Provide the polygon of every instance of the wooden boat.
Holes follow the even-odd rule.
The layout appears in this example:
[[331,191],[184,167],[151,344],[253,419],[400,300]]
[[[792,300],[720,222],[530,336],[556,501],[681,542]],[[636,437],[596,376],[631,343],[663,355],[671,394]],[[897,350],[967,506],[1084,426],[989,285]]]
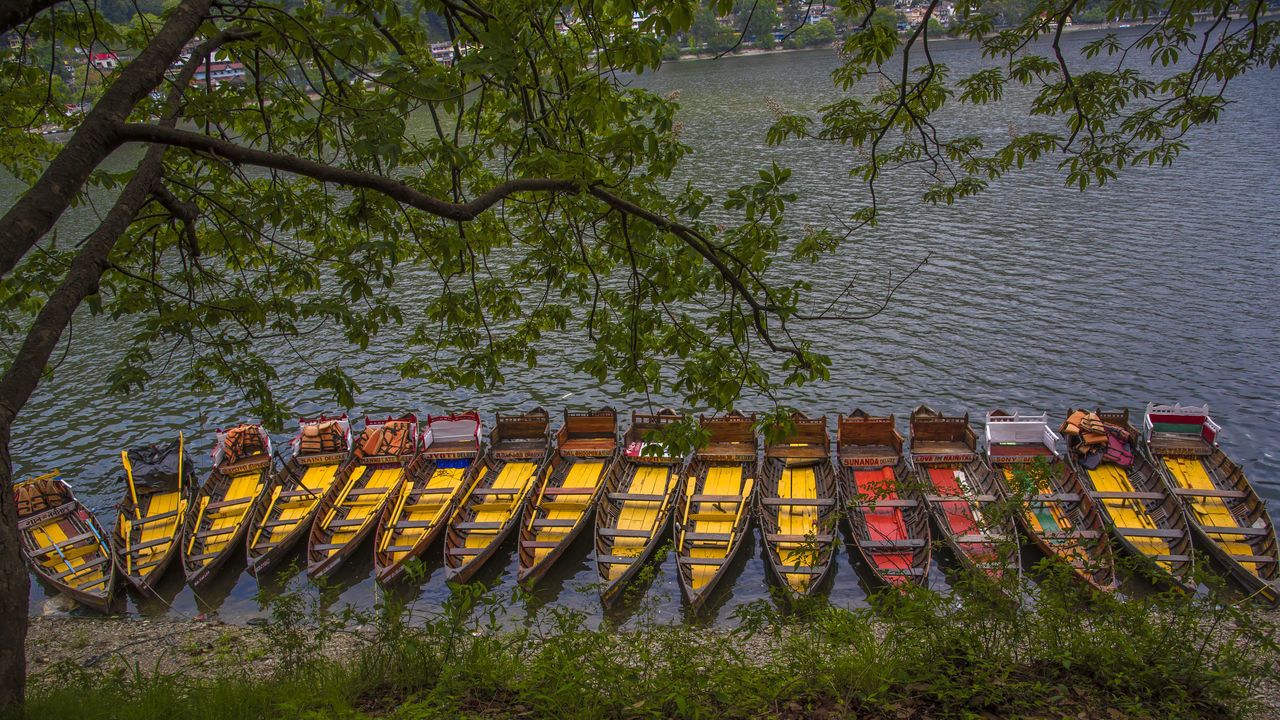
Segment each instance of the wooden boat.
[[671,456],[666,448],[645,439],[647,434],[683,420],[683,416],[669,409],[662,409],[657,415],[632,413],[632,423],[624,435],[624,452],[606,479],[595,522],[595,547],[601,602],[608,608],[663,539],[669,537],[666,533],[679,489],[681,457]]
[[908,461],[903,452],[904,440],[896,429],[894,416],[874,417],[857,408],[849,417],[838,417],[837,452],[839,494],[859,552],[878,580],[888,585],[925,584],[930,569],[932,540],[929,524],[929,516],[919,484],[912,475]]
[[1046,556],[1058,558],[1072,568],[1074,574],[1098,590],[1112,591],[1119,587],[1112,552],[1102,517],[1071,467],[1063,462],[1055,447],[1060,437],[1048,426],[1048,414],[1030,415],[993,410],[988,413],[985,429],[987,457],[1008,498],[1025,503],[1017,517],[1023,528]]
[[195,502],[184,522],[182,541],[184,545],[183,565],[188,583],[195,589],[208,583],[227,560],[244,543],[248,523],[261,499],[269,475],[272,459],[270,438],[260,425],[242,424],[228,430],[217,432],[217,445],[213,454],[214,467],[200,488]]
[[340,470],[349,457],[352,445],[350,422],[344,414],[332,417],[300,418],[298,432],[290,443],[292,457],[272,478],[264,492],[264,501],[258,505],[249,522],[246,547],[248,570],[254,576],[277,566],[308,533],[322,498],[334,483]]
[[385,507],[379,519],[375,539],[375,575],[380,582],[389,584],[402,577],[410,560],[419,557],[440,537],[474,473],[481,450],[481,421],[477,411],[471,411],[441,416],[428,415],[422,438],[420,458],[405,482]]
[[113,598],[115,576],[111,550],[105,539],[105,534],[92,514],[75,497],[70,488],[55,471],[17,483],[13,489],[17,515],[17,527],[23,555],[34,573],[49,584],[83,604],[104,613],[108,612]]
[[496,424],[490,435],[489,446],[466,493],[451,517],[446,534],[444,557],[447,582],[464,583],[491,557],[518,522],[523,508],[550,458],[551,438],[547,411],[539,407],[522,414],[496,414]]
[[122,576],[140,591],[153,592],[153,586],[181,553],[181,533],[188,509],[193,506],[198,483],[191,458],[185,453],[185,439],[181,437],[162,447],[153,445],[122,452],[125,482],[128,488],[117,507],[115,527],[109,537],[116,563]]
[[802,597],[811,596],[832,567],[837,512],[837,491],[825,416],[814,420],[797,411],[792,417],[794,432],[780,443],[766,443],[757,504],[769,565],[791,595]]
[[564,421],[555,438],[556,449],[520,519],[518,580],[529,585],[536,583],[589,523],[620,450],[617,433],[617,415],[613,408],[606,407],[594,412],[564,413]]
[[1209,417],[1208,406],[1158,405],[1148,404],[1144,418],[1144,429],[1152,462],[1162,473],[1171,490],[1184,506],[1194,534],[1208,554],[1227,570],[1232,579],[1248,592],[1272,602],[1280,600],[1277,540],[1273,523],[1263,502],[1249,483],[1242,469],[1218,447],[1217,435],[1222,428]]
[[[1060,430],[1065,435],[1069,449],[1068,460],[1093,500],[1096,507],[1124,549],[1136,557],[1150,561],[1150,566],[1173,587],[1193,594],[1196,589],[1193,574],[1192,540],[1182,506],[1164,484],[1157,470],[1136,445],[1131,448],[1131,462],[1128,466],[1104,457],[1104,450],[1086,457],[1092,433],[1100,434],[1104,445],[1108,443],[1110,433],[1079,428],[1079,418],[1089,417],[1084,412],[1072,410]],[[1129,421],[1128,409],[1117,412],[1096,412],[1096,420],[1117,430],[1117,452],[1124,452],[1119,434],[1127,436],[1128,442],[1139,443],[1140,437]]]
[[360,545],[373,531],[382,509],[398,491],[418,456],[418,419],[413,413],[399,417],[376,420],[367,418],[360,436],[355,441],[351,459],[340,470],[321,500],[309,530],[307,553],[307,574],[313,578],[325,577],[333,573]]
[[675,520],[675,547],[682,591],[695,612],[703,605],[741,546],[749,527],[758,471],[758,443],[753,427],[755,415],[746,416],[736,410],[717,417],[700,416],[700,426],[709,433],[709,445],[695,452],[684,473],[684,493]]
[[910,451],[916,477],[926,489],[925,500],[942,536],[961,561],[998,581],[1011,572],[1020,573],[1019,542],[1013,518],[999,506],[1005,501],[994,471],[977,452],[976,435],[969,424],[967,413],[960,417],[946,417],[922,404],[912,411],[910,419]]

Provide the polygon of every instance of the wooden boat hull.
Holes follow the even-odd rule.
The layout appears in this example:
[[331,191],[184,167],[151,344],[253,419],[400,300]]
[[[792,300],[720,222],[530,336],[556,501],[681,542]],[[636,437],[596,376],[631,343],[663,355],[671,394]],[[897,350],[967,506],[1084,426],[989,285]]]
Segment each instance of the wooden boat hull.
[[[1248,482],[1241,468],[1215,446],[1208,457],[1188,457],[1159,454],[1145,442],[1143,448],[1152,464],[1158,468],[1169,488],[1181,501],[1196,542],[1229,576],[1240,588],[1269,602],[1280,602],[1280,570],[1277,566],[1277,539],[1275,529],[1265,505]],[[1255,570],[1245,567],[1244,558],[1252,559]],[[1219,529],[1223,532],[1211,532],[1209,528]]]
[[358,549],[374,530],[379,516],[390,499],[399,492],[414,460],[402,458],[393,461],[379,462],[351,461],[340,472],[317,508],[309,531],[307,554],[307,575],[312,578],[322,578],[331,575]]
[[765,543],[765,553],[769,566],[782,586],[794,597],[813,596],[832,568],[838,502],[834,471],[828,456],[818,459],[799,462],[774,458],[766,459],[762,472],[756,507]]
[[924,486],[931,489],[925,493],[925,500],[940,535],[956,556],[967,566],[997,581],[1003,580],[1008,572],[1020,573],[1019,542],[1015,526],[1011,519],[1001,522],[995,519],[1001,514],[998,505],[1005,500],[992,468],[979,457],[967,462],[922,463],[916,466],[916,476]]
[[686,471],[684,481],[685,492],[674,525],[677,564],[682,591],[693,612],[700,610],[738,552],[749,527],[756,488],[757,462],[729,462],[695,459]]
[[182,537],[184,569],[188,584],[197,590],[214,578],[219,570],[244,542],[248,527],[247,519],[252,516],[261,500],[270,466],[264,462],[253,466],[224,473],[215,468],[201,487],[184,523]]
[[[447,530],[445,553],[446,582],[465,583],[484,565],[515,528],[535,486],[537,478],[542,474],[546,459],[536,462],[522,462],[486,457],[481,464],[481,470],[451,519]],[[495,503],[484,502],[489,497],[501,498]]]
[[53,480],[65,493],[65,500],[57,506],[18,517],[18,533],[24,558],[35,575],[41,580],[85,606],[105,614],[109,612],[115,589],[115,570],[112,553],[105,533],[90,511],[76,499],[69,486],[54,473],[15,485],[15,489],[33,482]]
[[[1027,507],[1016,515],[1019,524],[1045,556],[1058,559],[1071,568],[1074,575],[1097,590],[1107,592],[1114,591],[1119,585],[1105,524],[1089,495],[1071,468],[1059,459],[1045,464],[1043,472],[1029,466],[1030,480],[1038,483],[1026,497]],[[996,465],[996,477],[1008,497],[1019,497],[1011,485],[1011,473],[1017,472],[1017,465]]]
[[853,538],[861,556],[878,581],[888,586],[901,586],[907,584],[926,584],[931,563],[932,537],[927,508],[905,458],[899,458],[895,465],[857,466],[843,466],[838,476],[838,487]]
[[[420,463],[401,488],[392,502],[388,502],[378,520],[375,545],[375,576],[383,585],[395,582],[405,574],[407,562],[419,557],[443,534],[454,511],[473,478],[476,463],[465,469],[454,468],[438,469],[436,461],[428,459]],[[406,530],[421,530],[406,539]],[[426,520],[418,519],[418,515],[427,516]],[[462,470],[454,476],[451,470]],[[423,512],[414,513],[415,508]]]
[[263,501],[256,506],[247,531],[246,553],[247,565],[250,574],[257,576],[279,566],[302,539],[307,537],[323,497],[334,483],[341,469],[341,462],[305,464],[295,457],[273,476],[263,493]]
[[[121,576],[140,592],[154,593],[154,584],[161,579],[176,558],[181,556],[183,523],[195,497],[193,477],[180,493],[152,493],[138,501],[145,506],[140,519],[136,516],[132,497],[126,494],[118,506],[116,524],[110,536],[113,554]],[[175,502],[171,510],[165,496],[172,495]],[[123,531],[127,525],[130,530],[128,539]],[[143,557],[142,549],[152,550]],[[132,537],[136,530],[137,540]],[[137,572],[145,567],[146,572]]]
[[667,539],[676,498],[680,493],[680,467],[674,462],[660,463],[628,461],[624,458],[616,464],[607,481],[599,505],[594,528],[597,570],[602,605],[607,608],[613,604],[626,586],[652,555],[662,540]]
[[1129,434],[1133,445],[1132,464],[1127,469],[1105,460],[1093,471],[1084,467],[1074,451],[1068,453],[1068,461],[1083,485],[1088,491],[1102,519],[1112,530],[1113,537],[1128,554],[1145,562],[1158,582],[1192,595],[1196,591],[1191,543],[1191,533],[1182,505],[1173,495],[1163,479],[1141,449],[1141,437],[1128,421],[1128,413],[1099,413],[1103,421],[1124,428]]
[[530,586],[537,582],[561,556],[582,530],[593,522],[593,514],[606,485],[606,480],[617,458],[616,452],[607,456],[565,456],[557,453],[521,514],[520,523],[520,563],[518,581]]

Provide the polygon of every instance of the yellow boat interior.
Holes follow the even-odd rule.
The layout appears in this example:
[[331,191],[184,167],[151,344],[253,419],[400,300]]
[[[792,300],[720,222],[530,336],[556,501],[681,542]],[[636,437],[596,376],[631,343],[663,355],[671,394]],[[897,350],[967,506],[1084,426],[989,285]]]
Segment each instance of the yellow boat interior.
[[795,429],[785,440],[765,445],[764,466],[761,473],[760,510],[762,529],[770,563],[789,590],[796,595],[812,594],[829,568],[832,559],[837,500],[834,470],[830,461],[830,443],[825,416],[814,420],[798,412],[791,417]]
[[17,483],[13,490],[16,503],[19,536],[24,554],[38,575],[59,588],[68,591],[76,598],[101,610],[109,605],[114,586],[112,556],[101,530],[88,512],[75,498],[70,488],[55,471]]
[[198,584],[209,577],[243,538],[244,525],[265,487],[271,463],[270,439],[260,425],[243,424],[218,434],[218,444],[214,454],[215,467],[199,490],[194,511],[190,513],[184,526],[184,563],[188,578]]
[[519,551],[520,557],[520,580],[534,582],[560,554],[590,518],[619,451],[616,410],[607,407],[593,412],[564,412],[564,420],[556,435],[556,449],[539,484],[521,518]]
[[753,427],[755,416],[732,411],[724,415],[710,418],[700,415],[700,426],[709,433],[709,445],[696,452],[685,473],[684,489],[675,529],[677,557],[682,585],[691,604],[696,608],[701,606],[737,551],[749,526],[751,505],[756,487],[758,468],[758,443]]
[[465,488],[480,453],[481,424],[478,412],[473,410],[444,416],[428,416],[422,444],[422,460],[413,467],[405,482],[384,510],[384,517],[380,520],[375,543],[375,559],[376,573],[381,581],[388,582],[397,578],[408,560],[420,556],[445,527]]
[[536,408],[525,413],[497,414],[488,449],[466,494],[451,518],[447,531],[444,561],[449,579],[462,583],[478,569],[510,531],[521,512],[539,475],[549,459],[551,440],[548,415],[544,409]]

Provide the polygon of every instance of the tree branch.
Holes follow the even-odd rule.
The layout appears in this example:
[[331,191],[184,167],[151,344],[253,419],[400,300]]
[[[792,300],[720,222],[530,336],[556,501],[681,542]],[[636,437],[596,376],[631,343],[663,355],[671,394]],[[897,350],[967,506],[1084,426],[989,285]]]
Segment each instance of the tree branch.
[[65,0],[8,0],[0,6],[0,34],[6,33],[31,20],[41,12]]

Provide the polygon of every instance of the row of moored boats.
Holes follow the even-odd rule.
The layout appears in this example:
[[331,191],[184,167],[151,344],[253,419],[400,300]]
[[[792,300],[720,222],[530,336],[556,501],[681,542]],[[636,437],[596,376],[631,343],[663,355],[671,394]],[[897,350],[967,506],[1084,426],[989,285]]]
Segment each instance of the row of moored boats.
[[1194,593],[1194,541],[1248,592],[1274,602],[1277,597],[1277,540],[1267,508],[1215,440],[1220,429],[1204,407],[1152,406],[1145,412],[1143,433],[1129,423],[1128,412],[1072,412],[1060,426],[1068,448],[1064,460],[1046,414],[987,413],[983,452],[966,415],[950,418],[921,405],[910,414],[910,444],[896,431],[894,416],[874,417],[859,410],[838,418],[834,456],[826,419],[796,414],[778,442],[761,444],[752,415],[699,416],[707,443],[688,457],[674,456],[662,442],[662,429],[684,418],[673,410],[638,415],[620,437],[616,411],[568,412],[554,437],[546,410],[498,415],[485,444],[478,412],[368,420],[355,436],[346,416],[303,419],[283,467],[274,467],[270,436],[260,426],[247,424],[218,432],[212,471],[199,484],[182,440],[121,453],[127,490],[117,509],[113,531],[106,533],[55,472],[15,485],[23,550],[36,574],[87,605],[108,609],[118,574],[145,592],[177,561],[191,586],[201,588],[235,553],[244,553],[253,575],[280,565],[303,542],[307,573],[316,578],[331,574],[371,536],[377,580],[394,583],[442,537],[446,580],[465,583],[513,533],[518,534],[519,581],[534,584],[594,519],[595,558],[602,601],[610,605],[658,546],[671,542],[684,594],[694,609],[702,605],[736,554],[754,517],[760,524],[770,566],[784,588],[797,595],[813,594],[832,566],[838,519],[846,517],[859,551],[877,580],[889,585],[925,582],[936,534],[964,564],[997,579],[1020,571],[1018,524],[1047,555],[1062,559],[1084,581],[1103,591],[1118,587],[1111,537],[1170,586]]

